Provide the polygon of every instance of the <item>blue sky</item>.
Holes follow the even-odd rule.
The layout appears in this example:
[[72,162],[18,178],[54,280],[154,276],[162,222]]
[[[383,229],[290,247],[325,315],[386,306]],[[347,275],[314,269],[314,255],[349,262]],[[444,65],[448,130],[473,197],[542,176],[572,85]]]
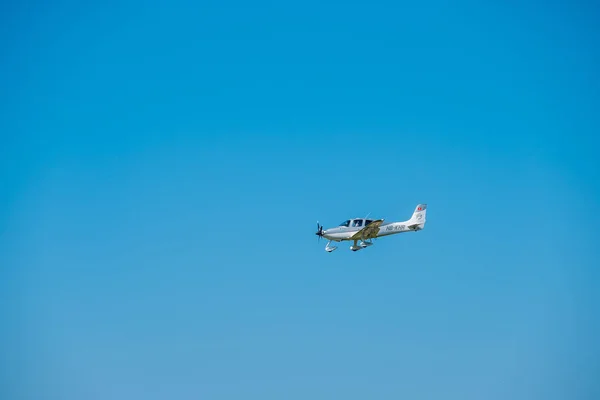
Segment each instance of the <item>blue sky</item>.
[[[398,399],[594,399],[600,397],[600,344],[598,244],[600,92],[597,9],[583,1],[558,4],[435,1],[424,4],[389,2],[189,2],[88,4],[67,2],[0,5],[0,183],[1,397],[28,399],[132,398],[227,399]],[[383,239],[367,250],[353,253],[344,245],[330,255],[315,235],[317,219],[327,227],[357,215],[406,220],[419,202],[428,203],[428,224],[422,232]]]

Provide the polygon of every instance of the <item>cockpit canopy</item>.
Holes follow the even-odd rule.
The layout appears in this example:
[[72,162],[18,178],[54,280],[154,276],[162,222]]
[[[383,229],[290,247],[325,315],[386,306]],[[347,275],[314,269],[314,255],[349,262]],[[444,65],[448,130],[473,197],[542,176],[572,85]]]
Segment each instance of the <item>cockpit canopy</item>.
[[338,226],[342,227],[361,227],[366,226],[373,222],[373,220],[365,219],[354,219],[350,220],[347,220],[343,222]]

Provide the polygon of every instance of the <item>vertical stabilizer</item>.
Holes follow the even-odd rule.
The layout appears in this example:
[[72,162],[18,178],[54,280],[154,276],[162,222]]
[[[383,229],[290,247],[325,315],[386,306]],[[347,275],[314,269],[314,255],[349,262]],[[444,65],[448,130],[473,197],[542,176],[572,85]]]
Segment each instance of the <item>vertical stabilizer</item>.
[[414,211],[412,216],[410,220],[409,221],[409,226],[415,226],[415,224],[418,228],[416,229],[423,229],[424,225],[426,221],[426,214],[427,204],[418,204]]

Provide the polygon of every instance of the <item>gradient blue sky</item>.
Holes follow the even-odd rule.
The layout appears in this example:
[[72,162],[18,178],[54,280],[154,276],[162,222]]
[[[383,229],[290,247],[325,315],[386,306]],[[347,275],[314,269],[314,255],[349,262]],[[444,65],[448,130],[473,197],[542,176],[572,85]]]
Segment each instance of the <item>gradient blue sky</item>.
[[[538,4],[531,2],[409,2],[134,2],[84,5],[71,1],[0,5],[0,340],[0,388],[5,399],[459,399],[598,399],[600,395],[600,283],[598,239],[600,108],[598,9],[584,1]],[[430,204],[425,231],[382,239],[365,251],[352,253],[345,244],[329,255],[314,235],[317,218],[328,227],[354,215],[406,219],[419,201]]]

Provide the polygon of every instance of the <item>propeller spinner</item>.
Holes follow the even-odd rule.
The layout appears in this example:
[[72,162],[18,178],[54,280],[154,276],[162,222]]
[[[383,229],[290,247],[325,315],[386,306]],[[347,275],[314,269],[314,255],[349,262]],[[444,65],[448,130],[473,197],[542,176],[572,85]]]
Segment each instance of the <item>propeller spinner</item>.
[[320,225],[318,221],[317,222],[317,229],[318,229],[316,233],[315,233],[318,237],[319,235],[319,241],[323,235],[323,226]]

